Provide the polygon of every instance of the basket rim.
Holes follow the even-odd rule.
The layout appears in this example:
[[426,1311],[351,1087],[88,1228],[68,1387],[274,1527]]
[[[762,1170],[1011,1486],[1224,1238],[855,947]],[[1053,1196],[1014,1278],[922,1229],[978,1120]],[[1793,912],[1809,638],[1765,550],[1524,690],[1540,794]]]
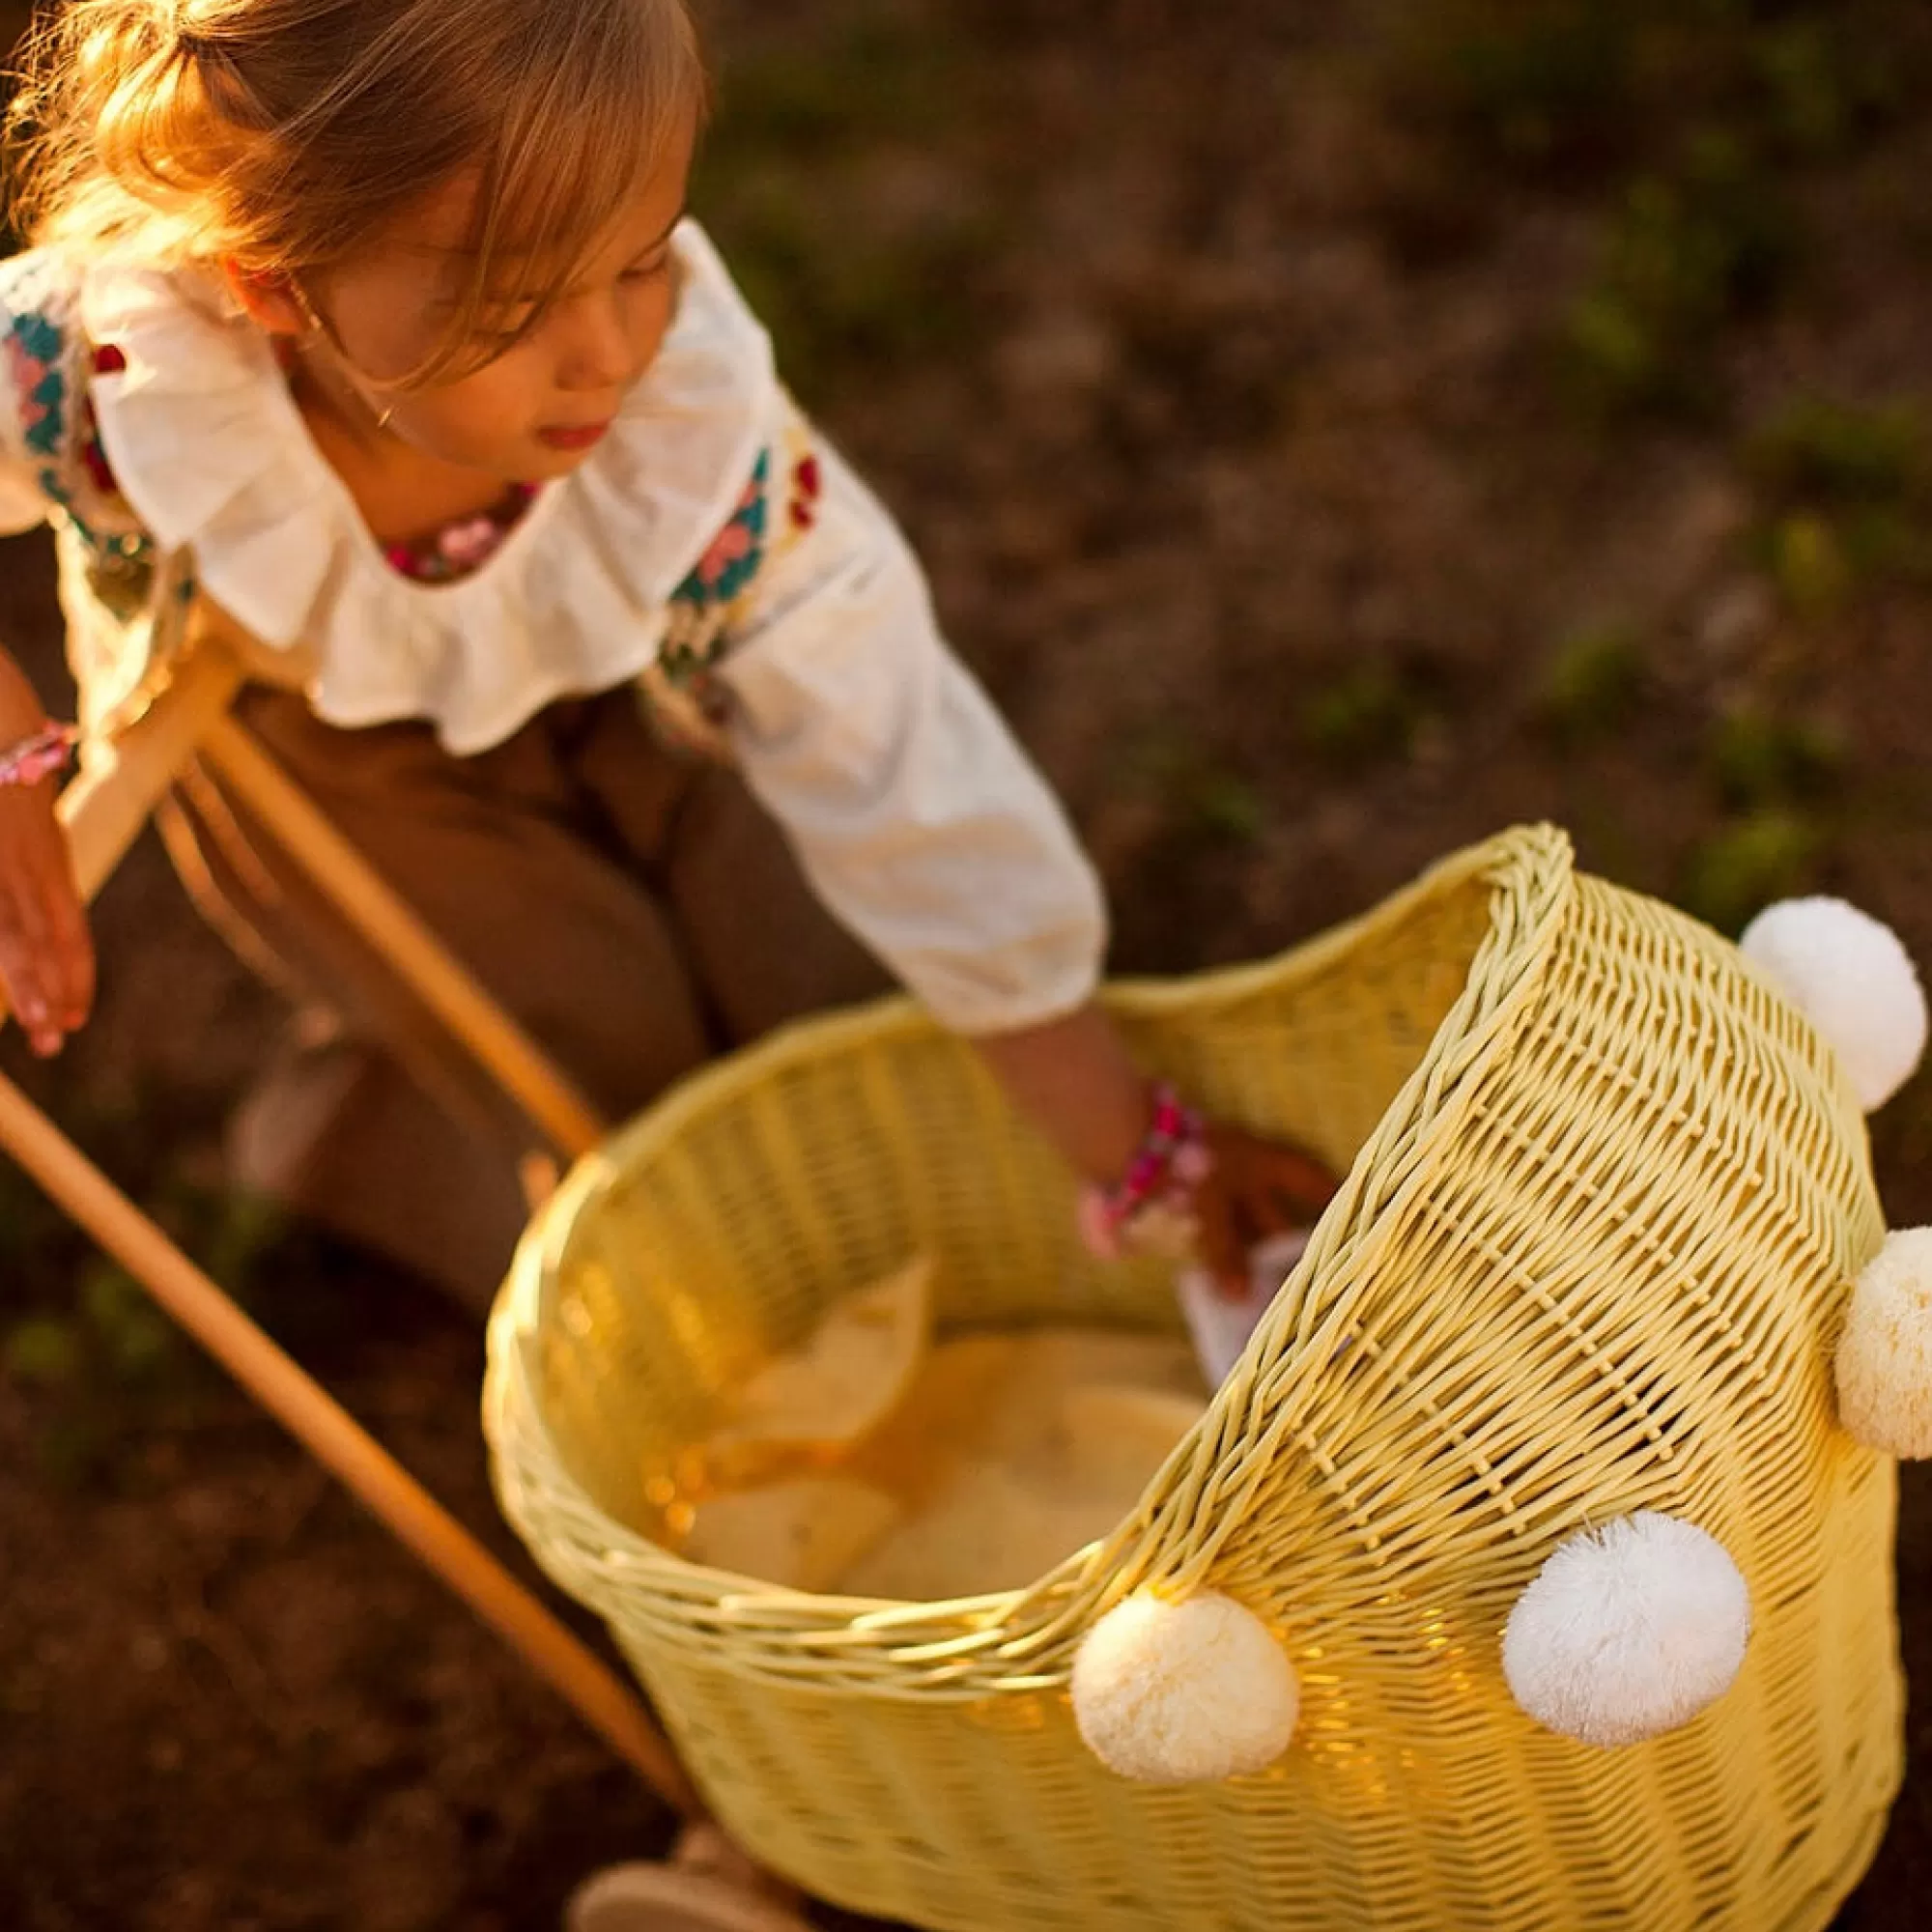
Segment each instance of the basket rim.
[[[732,1664],[750,1673],[843,1677],[878,1695],[970,1697],[1064,1686],[1080,1634],[1114,1602],[1150,1583],[1179,1595],[1203,1585],[1272,1463],[1292,1441],[1296,1405],[1374,1282],[1376,1257],[1430,1170],[1429,1152],[1457,1126],[1465,1099],[1517,1034],[1574,893],[1573,847],[1560,828],[1531,823],[1450,854],[1370,910],[1271,958],[1205,975],[1112,981],[1101,994],[1111,1012],[1135,1019],[1232,1006],[1309,980],[1431,902],[1483,881],[1490,889],[1489,920],[1457,996],[1313,1230],[1307,1248],[1233,1372],[1113,1536],[1073,1553],[1036,1583],[977,1597],[912,1604],[808,1593],[695,1565],[605,1514],[567,1468],[536,1401],[526,1355],[547,1318],[562,1245],[578,1214],[647,1154],[750,1086],[849,1046],[935,1032],[935,1022],[906,997],[800,1022],[693,1075],[579,1161],[527,1226],[488,1322],[483,1421],[497,1501],[554,1580],[616,1622],[648,1622],[653,1641],[719,1660],[719,1621],[728,1622]],[[557,1518],[570,1524],[570,1549],[558,1548]],[[687,1611],[708,1610],[701,1635]],[[648,1592],[659,1613],[639,1617]]]

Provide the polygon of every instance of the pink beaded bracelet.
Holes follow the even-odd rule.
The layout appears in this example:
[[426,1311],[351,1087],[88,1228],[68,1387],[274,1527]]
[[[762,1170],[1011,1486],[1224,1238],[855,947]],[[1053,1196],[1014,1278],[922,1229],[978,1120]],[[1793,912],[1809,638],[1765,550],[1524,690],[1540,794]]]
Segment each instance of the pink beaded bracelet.
[[74,725],[49,724],[0,753],[0,785],[32,785],[64,769],[71,759],[80,734]]
[[1115,1260],[1127,1253],[1162,1249],[1183,1254],[1192,1243],[1192,1203],[1195,1192],[1213,1168],[1202,1116],[1185,1106],[1172,1087],[1163,1082],[1154,1087],[1152,1120],[1122,1179],[1111,1187],[1091,1186],[1082,1193],[1078,1221],[1084,1245],[1098,1259]]

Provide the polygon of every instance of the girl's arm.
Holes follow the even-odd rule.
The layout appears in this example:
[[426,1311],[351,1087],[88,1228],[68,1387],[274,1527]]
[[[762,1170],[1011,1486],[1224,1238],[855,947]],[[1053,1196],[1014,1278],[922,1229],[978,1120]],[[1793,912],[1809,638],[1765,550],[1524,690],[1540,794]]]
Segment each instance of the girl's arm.
[[978,1037],[973,1041],[1015,1105],[1037,1121],[1083,1180],[1103,1185],[1114,1183],[1127,1168],[1147,1128],[1150,1111],[1148,1084],[1132,1064],[1117,1032],[1097,1006],[1089,1003],[1067,1016],[1016,1032]]
[[[978,1037],[974,1042],[1014,1103],[1037,1121],[1083,1179],[1105,1186],[1118,1182],[1142,1144],[1152,1111],[1149,1085],[1134,1066],[1117,1031],[1099,1008],[1090,1003],[1065,1017],[1009,1034]],[[1248,1250],[1269,1236],[1308,1224],[1333,1195],[1335,1179],[1321,1163],[1297,1150],[1265,1142],[1236,1128],[1210,1122],[1206,1134],[1212,1166],[1193,1196],[1203,1259],[1228,1293],[1239,1294],[1248,1287]]]
[[[0,995],[20,1022],[35,1053],[56,1052],[65,1034],[84,1023],[94,996],[93,951],[64,833],[54,814],[55,785],[43,777],[36,782],[0,784]],[[72,424],[79,338],[71,317],[78,283],[70,261],[46,251],[31,251],[0,260],[0,535],[10,536],[41,526],[48,514],[47,478],[69,460],[61,427]],[[40,697],[12,657],[0,647],[0,757],[41,730],[47,722]]]
[[[1153,1121],[1153,1097],[1094,997],[1107,939],[1100,885],[1063,812],[979,687],[942,641],[918,563],[890,519],[832,448],[792,419],[808,441],[818,485],[806,535],[766,558],[733,609],[714,668],[729,701],[727,733],[749,785],[787,831],[817,895],[950,1029],[975,1042],[1015,1101],[1038,1122],[1083,1179],[1105,1186],[1121,1181]],[[1230,1288],[1245,1287],[1247,1247],[1307,1217],[1332,1191],[1328,1176],[1309,1157],[1213,1123],[1206,1133],[1212,1169],[1192,1196],[1205,1259]],[[783,491],[783,466],[774,459],[774,489]]]
[[[64,1037],[85,1023],[94,999],[95,960],[87,922],[73,875],[67,839],[54,812],[55,787],[48,778],[36,782],[0,784],[0,983],[9,1009],[17,1016],[35,1052],[43,1056],[57,1052]],[[6,650],[0,648],[0,756],[46,724],[45,713],[28,679]]]

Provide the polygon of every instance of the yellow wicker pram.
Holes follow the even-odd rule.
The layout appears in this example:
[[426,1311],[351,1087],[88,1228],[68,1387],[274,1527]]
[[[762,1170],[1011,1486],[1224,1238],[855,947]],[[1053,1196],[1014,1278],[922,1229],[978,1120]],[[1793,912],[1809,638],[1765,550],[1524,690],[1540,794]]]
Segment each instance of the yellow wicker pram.
[[[1271,964],[1111,996],[1140,1058],[1220,1116],[1301,1141],[1348,1179],[1235,1375],[1118,1531],[1020,1593],[962,1603],[886,1605],[807,1596],[691,1567],[641,1534],[643,1478],[715,1425],[725,1391],[840,1296],[923,1250],[939,1258],[943,1327],[1077,1321],[1166,1329],[1179,1322],[1164,1267],[1092,1264],[1076,1246],[1069,1179],[962,1047],[903,1004],[807,1027],[691,1083],[582,1165],[531,1226],[493,1321],[485,1414],[502,1504],[550,1575],[608,1621],[723,1821],[755,1855],[833,1901],[936,1928],[1627,1927],[1820,1928],[1864,1869],[1902,1773],[1892,1585],[1893,1465],[1837,1428],[1830,1358],[1850,1281],[1883,1240],[1860,1108],[1829,1048],[1724,941],[1668,909],[1575,871],[1559,833],[1520,831],[1448,862],[1368,918]],[[1567,1534],[1642,1509],[1688,1519],[1719,1540],[1748,1582],[1755,1626],[1737,1682],[1693,1722],[1649,1743],[1600,1750],[1539,1727],[1512,1700],[1498,1659],[1510,1608]],[[1262,1775],[1167,1789],[1120,1779],[1082,1746],[1066,1693],[1075,1650],[1103,1611],[1143,1586],[1224,1592],[1265,1620],[1299,1672],[1302,1716],[1292,1747]]]

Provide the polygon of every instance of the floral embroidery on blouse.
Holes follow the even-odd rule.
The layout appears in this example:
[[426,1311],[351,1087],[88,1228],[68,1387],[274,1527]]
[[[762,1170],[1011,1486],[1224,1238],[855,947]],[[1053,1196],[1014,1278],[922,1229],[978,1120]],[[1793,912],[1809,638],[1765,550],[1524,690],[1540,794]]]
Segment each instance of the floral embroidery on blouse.
[[[79,458],[96,490],[101,497],[119,501],[124,499],[103,449],[91,395],[81,398]],[[93,351],[92,363],[96,375],[120,373],[126,369],[126,357],[122,351],[112,345],[104,345]]]
[[766,497],[771,467],[771,452],[761,451],[751,477],[729,520],[673,593],[673,600],[708,605],[728,604],[740,594],[755,575],[761,561],[767,523]]
[[751,477],[727,522],[671,594],[660,665],[668,680],[710,704],[699,687],[722,654],[732,607],[748,591],[763,561],[768,522],[767,497],[771,469],[771,450],[761,450]]
[[788,515],[793,529],[802,533],[812,528],[817,519],[819,498],[822,492],[822,479],[817,457],[808,450],[796,459],[792,467]]
[[735,614],[774,548],[784,550],[816,525],[823,485],[821,469],[804,419],[795,414],[787,422],[780,454],[784,475],[782,524],[773,528],[773,448],[763,449],[731,517],[671,595],[669,618],[660,662],[674,684],[692,686],[720,661]]
[[5,345],[10,382],[18,398],[26,450],[48,459],[58,454],[65,426],[65,381],[61,367],[64,346],[61,331],[48,316],[30,310],[13,317]]
[[[125,623],[140,615],[152,586],[153,542],[133,522],[102,451],[91,401],[83,389],[71,410],[68,337],[57,321],[43,309],[29,307],[12,316],[4,340],[5,377],[14,395],[26,451],[42,460],[36,479],[57,521],[71,529],[82,546],[88,585],[108,611]],[[114,373],[126,366],[122,352],[109,346],[94,352],[91,365],[99,373]],[[104,512],[107,524],[125,518],[130,526],[121,530],[104,527],[98,512]]]
[[[821,469],[805,419],[794,411],[786,421],[781,447],[762,450],[730,518],[672,593],[659,661],[644,682],[648,711],[659,733],[674,746],[716,753],[718,730],[728,715],[728,697],[715,674],[761,569],[816,525],[823,484]],[[782,489],[774,487],[774,467],[781,467]]]
[[[139,527],[122,531],[103,530],[81,515],[71,497],[49,472],[43,479],[44,488],[89,552],[86,573],[91,587],[106,608],[124,622],[132,621],[147,605],[153,583],[153,543]],[[98,499],[124,515],[128,507],[103,448],[91,396],[82,392],[76,415],[75,457]],[[96,374],[118,373],[127,367],[124,354],[109,344],[93,351],[92,366]]]

